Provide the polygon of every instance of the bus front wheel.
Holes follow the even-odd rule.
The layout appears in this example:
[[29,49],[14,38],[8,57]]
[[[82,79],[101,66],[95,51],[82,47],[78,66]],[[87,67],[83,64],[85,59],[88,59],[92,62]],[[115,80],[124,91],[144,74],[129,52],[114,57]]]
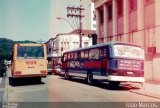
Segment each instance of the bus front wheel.
[[92,84],[93,82],[93,74],[92,73],[88,73],[87,76],[87,82],[88,84]]

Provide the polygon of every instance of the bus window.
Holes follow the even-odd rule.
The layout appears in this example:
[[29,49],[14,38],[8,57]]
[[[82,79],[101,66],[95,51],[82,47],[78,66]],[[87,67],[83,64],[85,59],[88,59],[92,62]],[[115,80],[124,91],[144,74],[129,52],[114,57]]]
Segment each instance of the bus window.
[[64,54],[63,62],[64,61],[68,60],[67,59],[67,54]]
[[18,46],[17,51],[17,58],[19,59],[23,59],[23,58],[27,59],[31,59],[32,58],[33,59],[44,58],[44,50],[43,46]]
[[88,51],[81,51],[81,59],[88,59]]
[[102,47],[104,48],[101,48],[100,53],[100,57],[102,58],[106,58],[107,57],[108,59],[108,52],[106,47]]
[[88,59],[88,51],[85,51],[84,56],[85,59]]
[[74,59],[77,59],[77,53],[76,52],[74,53],[73,54]]
[[69,53],[68,56],[68,60],[72,60],[73,58],[73,53]]
[[77,52],[77,59],[80,59],[81,57],[81,56],[80,52]]
[[89,53],[89,58],[92,59],[99,59],[99,49],[91,49]]
[[132,46],[126,45],[114,45],[113,48],[115,57],[131,58],[135,58],[144,59],[144,54],[143,50],[139,47]]
[[85,58],[84,51],[81,51],[81,59],[84,59]]

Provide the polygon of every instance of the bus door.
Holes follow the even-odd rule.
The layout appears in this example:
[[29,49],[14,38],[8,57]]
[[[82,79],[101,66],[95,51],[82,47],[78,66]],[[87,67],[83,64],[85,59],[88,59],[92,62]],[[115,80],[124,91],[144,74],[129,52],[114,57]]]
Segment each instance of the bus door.
[[108,59],[109,61],[108,56],[108,46],[106,47],[107,46],[103,47],[100,49],[100,54],[101,68],[101,75],[107,75],[108,63]]

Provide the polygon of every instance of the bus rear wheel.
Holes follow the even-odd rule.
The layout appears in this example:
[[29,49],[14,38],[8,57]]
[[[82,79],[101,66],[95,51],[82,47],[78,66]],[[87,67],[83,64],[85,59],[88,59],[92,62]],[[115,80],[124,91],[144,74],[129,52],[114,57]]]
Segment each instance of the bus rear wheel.
[[69,79],[69,74],[67,70],[64,75],[65,79]]
[[88,73],[87,76],[87,82],[88,84],[92,84],[93,82],[93,74],[92,73]]

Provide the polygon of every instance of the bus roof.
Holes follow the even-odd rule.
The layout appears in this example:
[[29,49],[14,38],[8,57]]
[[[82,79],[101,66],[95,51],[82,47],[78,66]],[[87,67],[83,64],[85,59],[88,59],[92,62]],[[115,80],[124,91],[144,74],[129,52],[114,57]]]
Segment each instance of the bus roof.
[[108,43],[103,43],[95,45],[82,48],[72,49],[74,50],[68,50],[63,53],[65,53],[79,51],[89,49],[91,49],[101,47],[108,45],[111,45],[120,44],[133,46],[140,47],[139,45],[134,44],[130,43],[118,42],[106,42]]

